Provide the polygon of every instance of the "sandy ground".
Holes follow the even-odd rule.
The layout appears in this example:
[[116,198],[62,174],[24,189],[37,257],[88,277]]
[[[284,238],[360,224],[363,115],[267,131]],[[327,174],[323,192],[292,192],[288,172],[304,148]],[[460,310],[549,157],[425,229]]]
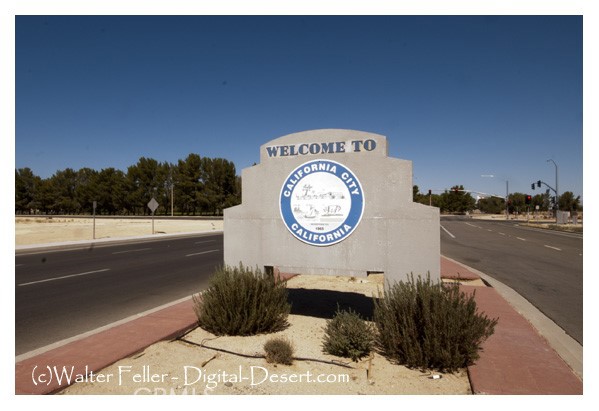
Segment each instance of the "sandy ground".
[[[333,316],[338,304],[342,307],[351,307],[369,319],[372,314],[372,298],[382,287],[383,278],[374,275],[366,278],[319,276],[296,276],[288,281],[292,311],[287,329],[275,334],[246,337],[217,337],[197,327],[182,339],[157,343],[131,358],[123,359],[96,374],[105,376],[93,382],[80,382],[62,391],[61,394],[222,394],[226,395],[247,394],[470,394],[470,384],[465,370],[450,375],[410,369],[390,362],[378,354],[358,362],[322,353],[322,343],[326,321]],[[36,219],[16,218],[16,245],[23,245],[91,239],[92,221],[84,219],[53,219],[40,222]],[[96,219],[96,238],[121,237],[151,234],[151,220]],[[291,366],[268,364],[265,359],[243,357],[262,355],[264,342],[276,335],[285,335],[294,343],[296,360]],[[222,229],[222,221],[190,220],[155,220],[156,232],[172,233]]]
[[[15,217],[15,246],[21,245],[44,244],[56,242],[84,240],[93,240],[94,224],[93,219],[77,218],[39,218]],[[138,236],[152,234],[152,218],[142,219],[113,219],[95,218],[95,239],[99,239]],[[154,234],[166,234],[218,230],[222,230],[223,220],[171,220],[155,218],[154,223]]]
[[[179,340],[154,344],[141,353],[122,360],[100,371],[101,375],[112,376],[111,381],[75,383],[60,394],[129,394],[220,395],[306,394],[310,395],[407,394],[470,394],[470,384],[465,370],[453,374],[415,370],[394,364],[377,353],[358,362],[322,353],[322,344],[327,317],[331,315],[338,300],[363,310],[382,283],[379,278],[353,279],[345,277],[297,276],[287,282],[292,303],[297,306],[289,317],[289,326],[286,330],[272,334],[247,337],[217,337],[199,327]],[[262,358],[247,358],[263,355],[263,345],[268,339],[279,335],[287,337],[294,344],[296,360],[290,366],[269,364]],[[308,300],[320,299],[317,308],[308,307]]]

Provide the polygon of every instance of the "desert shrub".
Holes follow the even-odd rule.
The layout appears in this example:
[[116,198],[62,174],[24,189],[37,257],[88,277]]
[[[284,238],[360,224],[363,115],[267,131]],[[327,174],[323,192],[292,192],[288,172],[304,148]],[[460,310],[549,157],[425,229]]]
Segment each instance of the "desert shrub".
[[428,275],[425,280],[420,277],[415,281],[412,275],[408,281],[396,283],[386,290],[384,298],[375,299],[374,320],[378,331],[377,345],[387,357],[409,367],[436,369],[443,371],[452,371],[469,365],[479,357],[478,352],[483,341],[493,334],[497,319],[490,319],[485,315],[478,313],[474,294],[468,295],[460,291],[458,284],[445,285],[441,283],[433,283]]
[[290,305],[288,301],[288,294],[285,283],[277,280],[271,275],[267,275],[258,269],[252,270],[242,265],[238,267],[222,267],[216,270],[210,281],[209,286],[199,297],[194,297],[194,307],[200,327],[217,335],[252,335],[280,331],[288,325],[287,318],[290,311]]
[[265,357],[267,362],[277,364],[291,365],[293,361],[293,357],[294,349],[293,345],[287,338],[283,337],[275,337],[268,340],[264,345]]
[[374,329],[370,324],[361,318],[359,314],[352,310],[341,310],[338,308],[333,319],[327,321],[325,329],[325,334],[323,342],[323,351],[332,355],[349,358],[356,361],[368,355],[374,346]]

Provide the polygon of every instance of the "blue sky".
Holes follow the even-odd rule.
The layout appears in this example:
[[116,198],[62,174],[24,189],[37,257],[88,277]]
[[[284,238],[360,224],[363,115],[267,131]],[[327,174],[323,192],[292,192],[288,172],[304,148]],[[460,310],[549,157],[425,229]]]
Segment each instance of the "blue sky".
[[413,160],[414,182],[424,192],[462,184],[469,190],[505,195],[507,179],[510,192],[539,193],[545,190],[531,191],[530,183],[540,179],[554,186],[555,168],[550,158],[559,166],[559,190],[583,196],[583,17],[579,16],[114,16],[17,16],[15,23],[15,89],[16,97],[15,168],[28,167],[43,178],[68,167],[117,168],[124,170],[143,156],[173,163],[191,153],[233,160],[238,171],[259,161],[259,145],[288,133],[321,128],[346,128],[378,133],[387,136],[390,156]]

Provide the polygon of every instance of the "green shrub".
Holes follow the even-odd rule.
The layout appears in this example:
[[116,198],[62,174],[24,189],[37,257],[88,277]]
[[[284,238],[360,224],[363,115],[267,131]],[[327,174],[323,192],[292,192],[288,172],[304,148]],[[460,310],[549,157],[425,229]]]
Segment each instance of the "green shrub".
[[222,267],[217,270],[210,281],[209,287],[198,297],[194,297],[194,307],[200,327],[216,335],[252,335],[279,331],[288,326],[287,318],[290,311],[290,305],[287,300],[288,294],[285,283],[277,280],[271,275],[267,275],[258,269],[254,271],[241,265],[237,267]]
[[378,331],[377,345],[387,357],[409,367],[436,369],[443,371],[453,371],[469,365],[479,357],[478,352],[483,341],[493,334],[497,319],[490,320],[487,316],[478,313],[473,293],[468,296],[459,290],[459,284],[446,285],[431,282],[429,275],[426,279],[419,278],[415,282],[412,274],[410,281],[397,283],[387,289],[384,297],[374,301],[374,320]]
[[359,314],[349,308],[349,312],[338,308],[333,319],[327,321],[323,345],[323,351],[332,355],[349,358],[356,361],[368,355],[374,346],[374,330],[371,325],[361,318]]
[[264,345],[265,357],[267,362],[277,364],[291,365],[293,361],[294,348],[291,342],[287,338],[283,337],[275,337],[268,340]]

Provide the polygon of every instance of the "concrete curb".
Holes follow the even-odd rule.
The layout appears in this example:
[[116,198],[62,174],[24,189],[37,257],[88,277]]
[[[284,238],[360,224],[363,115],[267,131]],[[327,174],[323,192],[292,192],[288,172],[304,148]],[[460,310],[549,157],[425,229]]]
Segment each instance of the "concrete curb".
[[92,372],[96,372],[124,358],[131,356],[160,341],[173,339],[183,334],[196,326],[197,320],[190,297],[186,300],[146,315],[75,340],[61,346],[15,363],[15,394],[50,394],[66,388],[71,383],[63,384],[57,380],[56,376],[50,377],[55,369],[60,373],[64,370],[72,375],[74,380],[77,375],[87,376]]

